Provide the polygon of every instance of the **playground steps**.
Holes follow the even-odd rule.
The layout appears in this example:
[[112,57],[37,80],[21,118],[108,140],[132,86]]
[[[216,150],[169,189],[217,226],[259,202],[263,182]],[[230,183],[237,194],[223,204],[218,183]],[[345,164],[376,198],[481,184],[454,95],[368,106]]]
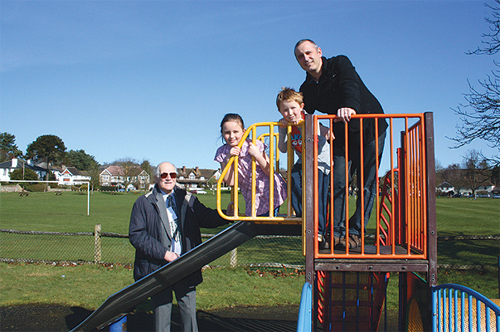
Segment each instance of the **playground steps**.
[[326,293],[328,288],[324,286],[322,297],[325,300],[318,306],[323,308],[323,316],[328,318],[323,321],[330,322],[330,324],[323,324],[323,331],[376,331],[378,328],[386,293],[387,280],[386,273],[378,272],[330,272],[324,274],[325,278],[324,283],[330,283],[330,294]]

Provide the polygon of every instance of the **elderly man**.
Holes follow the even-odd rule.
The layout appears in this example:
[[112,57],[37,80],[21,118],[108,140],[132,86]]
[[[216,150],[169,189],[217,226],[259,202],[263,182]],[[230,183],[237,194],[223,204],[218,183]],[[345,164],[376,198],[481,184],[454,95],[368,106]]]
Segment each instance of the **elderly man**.
[[[164,162],[157,166],[155,179],[156,183],[152,191],[138,198],[133,206],[129,228],[129,240],[136,250],[134,266],[134,279],[137,280],[153,272],[162,266],[176,259],[201,243],[200,227],[212,228],[229,223],[218,215],[217,211],[204,206],[198,199],[176,185],[176,168],[172,163]],[[172,303],[172,290],[175,294],[181,315],[181,331],[198,331],[196,316],[196,286],[202,282],[201,269],[183,279],[171,287],[150,298],[153,308],[155,324],[155,331],[170,331]]]
[[[376,181],[377,172],[376,165],[376,160],[381,158],[385,140],[387,124],[384,119],[379,119],[376,125],[375,119],[363,119],[363,165],[361,165],[360,120],[356,119],[351,120],[351,116],[355,114],[378,114],[383,113],[380,103],[364,84],[348,58],[344,56],[337,56],[328,59],[322,56],[322,50],[312,40],[303,39],[296,44],[294,51],[296,59],[302,68],[307,72],[306,78],[300,88],[304,97],[305,109],[310,115],[317,110],[322,113],[333,114],[338,116],[334,125],[334,133],[336,138],[334,144],[333,168],[334,184],[334,244],[339,244],[355,248],[361,244],[361,230],[369,220],[375,198],[377,194]],[[345,189],[345,157],[346,153],[345,130],[345,123],[348,123],[348,142],[349,182],[353,173],[357,172],[358,188],[364,190],[364,206],[359,192],[356,204],[356,211],[349,221],[349,238],[346,240],[345,209],[346,204]],[[376,146],[378,142],[378,156],[376,156]],[[364,214],[364,226],[360,223]],[[375,128],[377,127],[378,133],[377,138]]]

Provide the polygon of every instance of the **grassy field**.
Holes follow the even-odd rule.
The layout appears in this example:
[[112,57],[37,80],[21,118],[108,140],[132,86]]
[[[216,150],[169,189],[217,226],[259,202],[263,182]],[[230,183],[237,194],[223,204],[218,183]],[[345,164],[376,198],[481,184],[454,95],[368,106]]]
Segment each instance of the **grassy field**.
[[[30,303],[55,303],[94,309],[110,295],[128,285],[132,282],[132,272],[124,266],[102,266],[86,265],[54,266],[43,264],[0,263],[0,306]],[[14,193],[0,193],[0,228],[27,231],[73,232],[93,232],[95,224],[101,224],[103,232],[127,234],[131,207],[139,195],[133,193],[112,195],[105,193],[93,193],[90,199],[90,215],[87,217],[87,196],[74,192],[65,192],[60,197],[50,193],[32,193],[26,198]],[[299,271],[268,271],[257,273],[256,269],[225,268],[205,270],[204,281],[199,288],[198,305],[200,309],[219,308],[240,305],[261,305],[270,306],[290,303],[298,305],[304,277]],[[500,235],[500,200],[491,199],[437,198],[438,235]],[[438,247],[439,263],[447,261],[451,264],[498,264],[499,244],[495,241],[462,241],[450,249],[440,243]],[[498,298],[498,283],[496,269],[481,271],[465,272],[446,270],[439,270],[438,283],[454,282],[470,287],[492,298]],[[2,234],[0,246],[3,258],[11,251],[41,251],[50,245],[43,245],[35,250],[27,248],[14,238]],[[67,237],[59,240],[58,245],[71,255],[71,248],[80,245],[76,241],[94,241],[91,237],[86,240]],[[215,207],[215,195],[198,195],[201,201],[208,206]],[[133,257],[133,249],[127,241],[123,242],[121,249],[125,256]],[[397,276],[389,282],[389,292],[397,292]],[[222,207],[226,206],[230,196],[224,193]],[[220,230],[203,229],[203,233],[216,232]],[[248,253],[255,255],[256,248],[249,248]],[[390,308],[396,309],[397,303],[389,303]],[[294,251],[297,247],[287,249]]]

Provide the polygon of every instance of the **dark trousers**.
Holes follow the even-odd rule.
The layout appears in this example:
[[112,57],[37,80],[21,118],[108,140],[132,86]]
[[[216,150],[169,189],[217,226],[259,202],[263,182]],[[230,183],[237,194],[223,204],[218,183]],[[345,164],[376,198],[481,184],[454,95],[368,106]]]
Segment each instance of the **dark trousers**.
[[[376,188],[377,171],[376,166],[376,144],[377,140],[373,140],[364,144],[363,166],[360,165],[359,135],[351,135],[349,142],[350,147],[348,164],[349,178],[350,183],[351,177],[356,171],[357,179],[357,187],[361,191],[361,172],[363,171],[364,208],[362,209],[361,193],[358,192],[356,203],[356,210],[353,216],[349,220],[349,234],[361,235],[361,222],[362,210],[364,211],[364,223],[363,228],[368,223],[376,196],[378,192],[378,188]],[[345,220],[346,206],[348,197],[345,196],[346,189],[345,176],[346,178],[345,159],[345,154],[334,154],[333,163],[334,161],[334,170],[333,174],[334,178],[334,235],[338,237],[345,236],[346,227]],[[382,156],[386,135],[385,131],[378,139],[378,157],[379,163]]]
[[[329,174],[326,174],[319,170],[318,171],[318,233],[322,235],[326,235],[326,225],[327,203],[329,180]],[[292,206],[296,213],[297,217],[302,217],[302,164],[295,164],[292,169],[291,174],[292,189],[291,202]]]

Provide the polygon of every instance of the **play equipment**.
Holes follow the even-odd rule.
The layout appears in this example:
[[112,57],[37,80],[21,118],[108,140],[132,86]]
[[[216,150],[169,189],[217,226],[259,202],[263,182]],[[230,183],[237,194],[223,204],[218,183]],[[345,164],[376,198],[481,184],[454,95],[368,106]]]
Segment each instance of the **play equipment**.
[[[326,331],[366,331],[387,330],[386,288],[392,273],[399,276],[399,306],[397,330],[424,331],[436,329],[432,308],[434,301],[432,295],[437,283],[437,243],[435,201],[435,180],[433,118],[432,113],[417,114],[368,114],[352,116],[355,121],[373,121],[377,138],[378,121],[388,121],[387,140],[384,155],[389,161],[389,170],[383,178],[377,173],[377,187],[380,191],[375,200],[372,214],[375,225],[374,234],[367,234],[362,230],[360,247],[352,249],[336,245],[332,235],[329,239],[330,249],[320,250],[318,243],[317,178],[317,134],[318,122],[326,122],[326,126],[332,128],[336,116],[328,115],[306,115],[304,122],[300,124],[302,133],[303,197],[304,216],[301,221],[306,271],[306,284],[311,285],[303,289],[297,331],[308,331],[320,329]],[[250,220],[256,223],[295,223],[293,212],[289,203],[285,215],[266,217],[233,215],[226,218]],[[275,137],[273,130],[277,123],[262,123],[251,126],[243,138],[257,139],[259,127],[271,130],[268,137]],[[345,208],[347,230],[350,216],[355,208],[347,201]],[[345,149],[346,170],[348,154],[358,150],[363,164],[363,145],[356,149]],[[269,140],[269,155],[278,157],[280,152],[275,150],[276,142]],[[288,171],[293,167],[293,152],[289,144],[287,155]],[[333,220],[334,193],[330,192],[329,220]],[[238,158],[232,158],[223,172],[222,177],[231,165],[238,167]],[[363,202],[365,191],[362,184],[358,192]],[[330,155],[333,155],[333,139],[329,140]],[[238,207],[237,192],[233,192],[233,200]],[[312,316],[310,323],[305,318],[310,309]],[[270,172],[280,169],[277,163]],[[333,234],[333,223],[329,224],[331,234]],[[346,145],[349,146],[349,137],[345,136]],[[365,137],[361,130],[360,141]],[[272,207],[272,190],[269,203]],[[332,178],[329,187],[334,188]],[[346,184],[350,180],[346,173]],[[346,188],[346,198],[350,188]],[[376,169],[380,167],[377,160]],[[221,184],[219,179],[219,193]]]
[[471,289],[461,285],[449,284],[444,284],[432,288],[432,330],[437,332],[446,331],[500,331],[500,313],[499,300],[495,303],[481,294]]
[[[389,123],[387,134],[389,147],[384,154],[390,159],[390,169],[381,182],[377,173],[377,187],[382,188],[374,203],[375,234],[367,234],[362,230],[360,247],[353,249],[335,244],[332,236],[329,240],[330,249],[320,250],[318,243],[317,164],[317,135],[318,121],[326,121],[331,129],[335,115],[306,115],[301,127],[303,135],[303,218],[297,218],[294,214],[289,199],[285,215],[273,215],[273,185],[270,189],[270,217],[255,216],[255,207],[251,216],[242,216],[237,190],[233,190],[234,215],[224,215],[221,205],[221,189],[224,176],[230,167],[238,167],[238,157],[231,157],[217,184],[217,208],[220,215],[229,220],[241,221],[172,262],[107,299],[103,304],[73,331],[86,331],[109,324],[132,307],[169,286],[260,233],[299,232],[303,237],[303,251],[305,258],[306,273],[299,313],[297,331],[366,331],[387,330],[387,286],[391,273],[399,273],[399,294],[398,331],[453,331],[460,330],[469,331],[476,327],[489,332],[494,324],[498,332],[500,308],[474,291],[459,287],[462,295],[459,302],[457,295],[449,296],[455,300],[442,300],[447,297],[439,293],[447,285],[437,286],[437,236],[436,232],[433,125],[432,113],[419,114],[377,115],[354,115],[353,119],[361,121],[372,118],[375,123],[385,118]],[[270,137],[269,157],[277,163],[271,163],[270,176],[280,170],[275,130],[279,123],[253,124],[242,137],[254,140]],[[289,144],[287,154],[289,171],[293,165],[293,152]],[[329,220],[333,220],[333,205],[334,193],[330,192]],[[346,229],[348,229],[350,205],[346,203]],[[399,132],[401,146],[395,148],[394,137]],[[265,127],[269,133],[257,136],[257,130]],[[476,324],[471,325],[471,314],[476,311]],[[363,202],[364,189],[362,185],[358,192]],[[463,294],[472,294],[477,305],[469,296],[466,300]],[[330,147],[333,156],[333,140],[329,139]],[[238,187],[238,177],[235,171],[235,187]],[[479,305],[476,298],[486,305],[485,309]],[[288,173],[288,191],[290,193],[290,177]],[[333,225],[330,221],[330,234],[333,234]],[[396,124],[398,120],[404,124],[398,128]],[[329,185],[333,189],[333,178]],[[348,187],[345,196],[349,197]]]

